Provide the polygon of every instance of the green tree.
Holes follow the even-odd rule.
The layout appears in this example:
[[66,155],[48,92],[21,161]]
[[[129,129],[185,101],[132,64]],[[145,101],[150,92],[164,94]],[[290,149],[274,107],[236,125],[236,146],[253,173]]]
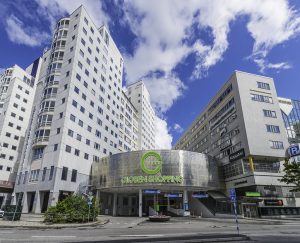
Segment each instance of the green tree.
[[59,202],[55,206],[48,208],[44,216],[44,222],[53,223],[80,223],[90,221],[95,221],[99,213],[99,206],[98,202],[93,199],[92,204],[89,208],[87,201],[83,196],[77,195],[71,195]]
[[299,192],[300,190],[300,163],[293,162],[291,163],[285,162],[284,165],[284,170],[285,174],[282,179],[280,179],[281,182],[285,182],[287,184],[294,184],[296,187],[291,190],[293,192]]

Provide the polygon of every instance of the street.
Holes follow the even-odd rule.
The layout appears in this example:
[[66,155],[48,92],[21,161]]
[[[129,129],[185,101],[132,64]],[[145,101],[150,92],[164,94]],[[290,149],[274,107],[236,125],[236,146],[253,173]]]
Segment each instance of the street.
[[[139,223],[141,221],[137,218],[126,218],[116,217],[110,219],[109,223],[105,225],[91,228],[87,227],[82,228],[50,229],[40,229],[4,228],[0,229],[0,243],[9,242],[88,242],[99,241],[106,242],[110,241],[119,242],[150,242],[158,241],[165,242],[168,240],[174,242],[206,242],[195,239],[215,237],[220,237],[232,234],[236,234],[236,226],[233,220],[211,219],[198,219],[172,218],[172,221],[167,223],[151,223],[146,221]],[[246,235],[251,238],[244,242],[300,242],[300,230],[299,232],[300,221],[285,221],[281,224],[273,224],[262,221],[252,221],[248,222],[244,220],[240,225],[240,234]]]

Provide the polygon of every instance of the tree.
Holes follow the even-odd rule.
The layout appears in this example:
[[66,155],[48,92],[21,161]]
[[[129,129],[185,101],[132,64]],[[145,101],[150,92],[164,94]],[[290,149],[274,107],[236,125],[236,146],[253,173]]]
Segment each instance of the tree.
[[93,199],[92,203],[89,208],[87,201],[83,196],[77,195],[71,195],[59,202],[55,206],[48,208],[44,216],[44,221],[50,223],[81,223],[89,221],[96,221],[99,211],[99,206],[97,202]]
[[285,162],[284,166],[284,170],[285,174],[282,179],[280,179],[281,182],[285,182],[287,184],[294,184],[296,187],[291,190],[293,192],[299,192],[300,190],[300,163],[293,162],[291,163]]

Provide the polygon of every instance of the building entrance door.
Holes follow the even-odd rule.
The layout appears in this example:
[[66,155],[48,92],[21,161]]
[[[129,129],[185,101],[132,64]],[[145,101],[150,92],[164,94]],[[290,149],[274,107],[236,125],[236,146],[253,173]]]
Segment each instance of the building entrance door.
[[256,204],[254,203],[251,203],[247,204],[242,204],[243,206],[243,216],[249,218],[254,218],[258,217],[258,209]]

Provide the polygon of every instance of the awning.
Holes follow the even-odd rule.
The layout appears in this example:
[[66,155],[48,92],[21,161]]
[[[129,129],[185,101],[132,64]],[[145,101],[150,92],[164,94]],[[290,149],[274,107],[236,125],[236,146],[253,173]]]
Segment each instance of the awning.
[[228,200],[228,199],[223,193],[216,191],[208,191],[207,193],[213,198],[216,200]]

